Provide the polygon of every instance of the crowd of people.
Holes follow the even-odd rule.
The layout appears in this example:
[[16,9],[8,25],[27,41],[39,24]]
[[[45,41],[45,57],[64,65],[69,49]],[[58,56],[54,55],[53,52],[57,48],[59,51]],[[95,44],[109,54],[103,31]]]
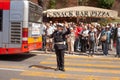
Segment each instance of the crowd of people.
[[57,29],[57,25],[59,25],[63,27],[63,32],[67,30],[66,27],[67,26],[70,30],[70,34],[67,34],[65,37],[65,42],[67,43],[65,43],[67,47],[66,49],[68,54],[75,54],[75,52],[81,52],[89,54],[87,55],[89,56],[93,56],[98,50],[98,48],[100,45],[103,53],[103,55],[107,56],[109,54],[109,50],[113,51],[113,47],[117,48],[116,49],[116,53],[115,57],[120,57],[120,23],[115,23],[117,24],[110,23],[105,26],[101,26],[100,24],[96,23],[82,23],[82,22],[75,24],[77,23],[71,22],[66,22],[66,21],[62,23],[60,23],[57,21],[54,22],[54,24],[51,20],[50,22],[43,23],[43,25],[41,29],[42,33],[43,43],[43,50],[48,51],[55,51],[53,46],[55,45],[54,40],[51,36]]

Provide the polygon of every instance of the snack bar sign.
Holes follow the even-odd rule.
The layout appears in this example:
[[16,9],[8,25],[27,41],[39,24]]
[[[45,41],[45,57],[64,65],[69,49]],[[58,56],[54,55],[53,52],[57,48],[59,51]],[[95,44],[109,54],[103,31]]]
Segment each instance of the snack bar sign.
[[66,11],[62,12],[61,10],[61,12],[57,11],[59,12],[55,11],[53,12],[51,12],[47,13],[47,17],[115,17],[113,16],[114,14],[112,16],[110,12],[104,11]]

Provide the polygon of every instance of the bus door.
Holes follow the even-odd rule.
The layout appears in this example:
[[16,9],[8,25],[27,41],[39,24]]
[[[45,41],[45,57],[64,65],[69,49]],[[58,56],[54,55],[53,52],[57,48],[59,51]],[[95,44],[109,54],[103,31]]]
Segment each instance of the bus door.
[[0,47],[2,47],[2,26],[3,28],[2,24],[3,18],[2,20],[3,16],[3,10],[0,10]]

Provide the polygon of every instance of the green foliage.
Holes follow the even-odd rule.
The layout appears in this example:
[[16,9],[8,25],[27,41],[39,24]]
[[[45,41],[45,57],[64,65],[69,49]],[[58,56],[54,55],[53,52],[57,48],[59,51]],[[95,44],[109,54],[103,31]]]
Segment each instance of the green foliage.
[[38,0],[38,4],[43,7],[43,0]]
[[49,4],[48,9],[54,9],[56,6],[56,0],[49,0]]
[[105,26],[109,23],[113,22],[111,21],[113,20],[109,18],[105,18],[103,19],[102,19],[99,21],[98,22],[100,25]]
[[62,3],[63,8],[66,7],[67,3],[67,0],[60,0],[64,3]]
[[78,0],[78,5],[83,6],[87,5],[89,1],[90,0]]
[[115,0],[98,0],[98,3],[99,7],[109,9],[111,8]]

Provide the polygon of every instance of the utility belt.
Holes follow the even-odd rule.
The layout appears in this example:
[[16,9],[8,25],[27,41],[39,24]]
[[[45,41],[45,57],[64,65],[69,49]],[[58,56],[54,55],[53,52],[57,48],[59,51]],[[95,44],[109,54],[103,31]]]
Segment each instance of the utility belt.
[[61,42],[55,42],[55,44],[64,44],[65,46],[65,41]]

